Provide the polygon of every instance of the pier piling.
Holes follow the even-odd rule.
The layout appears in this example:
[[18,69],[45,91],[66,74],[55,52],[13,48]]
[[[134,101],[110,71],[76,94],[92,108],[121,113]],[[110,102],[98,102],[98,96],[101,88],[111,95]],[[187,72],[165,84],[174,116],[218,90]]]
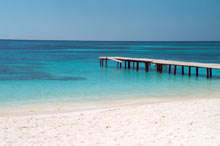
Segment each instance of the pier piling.
[[105,67],[107,67],[107,57],[105,60]]
[[177,66],[175,64],[174,69],[174,75],[176,75],[176,70]]
[[198,72],[198,67],[196,67],[196,76],[197,78],[199,73]]
[[189,69],[188,76],[191,76],[191,66],[189,66]]
[[145,71],[148,72],[149,68],[149,63],[146,62],[145,65]]
[[125,65],[126,66],[124,66],[126,70],[127,66],[127,61],[124,61]]
[[169,75],[171,72],[171,65],[169,65]]
[[137,60],[136,65],[136,69],[138,72],[139,68],[139,62]]
[[100,66],[103,67],[103,66],[104,62],[103,64],[104,60],[102,59],[100,59]]
[[184,66],[182,66],[182,75],[184,75]]
[[207,78],[209,78],[209,68],[207,68]]
[[130,69],[130,61],[128,61],[128,69]]

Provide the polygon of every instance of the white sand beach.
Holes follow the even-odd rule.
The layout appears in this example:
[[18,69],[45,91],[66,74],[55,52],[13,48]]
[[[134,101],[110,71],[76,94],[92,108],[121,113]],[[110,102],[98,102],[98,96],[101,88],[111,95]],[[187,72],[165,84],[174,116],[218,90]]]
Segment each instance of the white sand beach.
[[196,145],[203,146],[220,146],[220,98],[215,98],[211,99],[195,99],[183,101],[175,101],[145,104],[139,104],[98,109],[81,111],[69,112],[51,113],[31,115],[5,115],[0,117],[0,145],[3,146],[56,146],[114,146],[118,145],[125,146],[192,146]]

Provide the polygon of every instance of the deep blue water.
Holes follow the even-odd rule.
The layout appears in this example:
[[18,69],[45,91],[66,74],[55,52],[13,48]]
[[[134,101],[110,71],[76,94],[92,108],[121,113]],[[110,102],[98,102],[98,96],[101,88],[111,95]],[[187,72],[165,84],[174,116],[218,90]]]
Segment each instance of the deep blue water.
[[140,66],[144,68],[140,71],[130,70],[118,69],[115,62],[108,61],[108,67],[100,68],[98,56],[110,56],[141,57],[185,61],[203,62],[208,63],[220,63],[220,42],[121,42],[63,41],[34,41],[12,40],[0,40],[0,106],[3,107],[18,105],[46,103],[79,102],[125,99],[130,98],[159,98],[174,97],[197,96],[220,96],[220,71],[213,70],[213,79],[206,79],[206,71],[200,68],[200,77],[195,78],[195,68],[191,77],[181,75],[181,69],[178,68],[176,76],[167,74],[167,68],[165,68],[163,74],[157,73],[152,65],[149,72],[145,74],[144,65]]

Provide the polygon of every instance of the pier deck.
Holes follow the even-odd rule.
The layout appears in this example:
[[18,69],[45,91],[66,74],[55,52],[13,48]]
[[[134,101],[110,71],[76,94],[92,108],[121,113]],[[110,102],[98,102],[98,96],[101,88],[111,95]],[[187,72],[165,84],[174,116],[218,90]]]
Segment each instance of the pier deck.
[[188,67],[189,68],[188,75],[191,76],[191,68],[194,67],[196,68],[196,76],[198,76],[199,68],[206,68],[207,70],[207,78],[211,78],[212,76],[212,69],[219,69],[220,71],[220,64],[208,63],[187,62],[180,61],[162,60],[157,59],[139,58],[119,57],[99,57],[100,61],[100,66],[103,66],[104,59],[107,67],[107,60],[112,60],[117,62],[117,64],[118,68],[120,63],[120,69],[122,66],[122,62],[126,63],[125,64],[125,69],[130,69],[130,63],[133,62],[133,69],[136,63],[136,70],[139,70],[139,63],[145,63],[145,67],[147,72],[148,70],[148,66],[151,64],[155,64],[157,67],[157,71],[162,73],[164,64],[169,66],[169,73],[171,73],[171,66],[174,66],[174,75],[176,75],[176,68],[177,66],[181,66],[182,68],[182,73],[184,76],[184,67]]

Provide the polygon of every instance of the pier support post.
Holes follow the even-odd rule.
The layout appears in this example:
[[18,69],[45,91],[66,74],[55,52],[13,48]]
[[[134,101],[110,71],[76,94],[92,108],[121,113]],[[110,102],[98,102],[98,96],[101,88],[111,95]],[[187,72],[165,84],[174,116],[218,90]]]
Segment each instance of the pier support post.
[[133,70],[135,67],[135,62],[133,60]]
[[119,62],[117,62],[117,69],[119,66]]
[[174,69],[174,75],[176,75],[176,70],[177,66],[175,64]]
[[184,75],[184,66],[182,66],[182,75]]
[[184,66],[182,66],[182,75],[184,75]]
[[100,67],[102,67],[102,59],[100,59]]
[[212,78],[212,68],[210,68],[210,78]]
[[198,77],[198,67],[196,67],[196,77]]
[[127,61],[124,61],[125,65],[125,70],[127,67]]
[[171,65],[169,65],[169,75],[171,72]]
[[122,63],[120,61],[120,70],[122,67]]
[[157,64],[157,72],[161,72],[161,64]]
[[105,67],[107,67],[107,59],[105,59],[106,63],[105,61]]
[[145,62],[145,71],[148,72],[149,68],[149,63]]
[[207,68],[207,78],[209,78],[209,68]]
[[128,69],[130,69],[130,61],[128,61]]
[[101,59],[101,66],[102,68],[104,64],[104,60],[102,59]]
[[157,68],[157,72],[158,72],[162,73],[163,67],[163,65],[161,64],[156,64]]
[[136,65],[137,63],[136,68],[137,72],[139,69],[139,62],[137,60]]
[[191,66],[189,66],[189,71],[188,76],[191,76]]

